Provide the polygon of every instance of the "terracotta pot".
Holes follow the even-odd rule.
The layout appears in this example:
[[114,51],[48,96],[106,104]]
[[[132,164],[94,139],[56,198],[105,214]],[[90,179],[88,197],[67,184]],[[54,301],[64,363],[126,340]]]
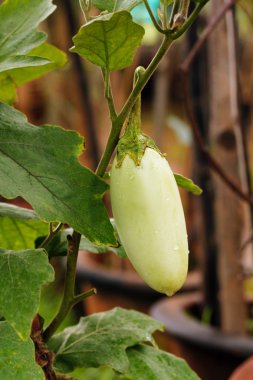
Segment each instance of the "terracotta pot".
[[[97,289],[97,294],[85,300],[85,313],[90,314],[96,312],[108,310],[116,306],[120,306],[125,308],[137,310],[148,313],[149,310],[152,304],[163,296],[146,285],[133,269],[128,266],[124,268],[119,266],[117,268],[113,267],[106,267],[105,264],[95,260],[92,255],[82,251],[78,259],[77,280],[77,284],[80,290],[84,291],[94,287]],[[200,285],[200,278],[199,273],[192,273],[186,282],[184,289],[198,289]]]
[[253,380],[253,356],[252,356],[236,369],[229,378],[229,380]]
[[199,375],[202,380],[227,380],[235,368],[253,353],[253,339],[249,337],[242,337],[227,335],[212,327],[201,323],[190,315],[188,311],[201,306],[201,297],[200,293],[189,293],[172,297],[171,299],[163,299],[158,301],[151,309],[150,314],[156,319],[164,323],[166,331],[167,339],[160,342],[162,348],[170,350],[172,342],[177,347],[174,353],[186,359],[189,364]]

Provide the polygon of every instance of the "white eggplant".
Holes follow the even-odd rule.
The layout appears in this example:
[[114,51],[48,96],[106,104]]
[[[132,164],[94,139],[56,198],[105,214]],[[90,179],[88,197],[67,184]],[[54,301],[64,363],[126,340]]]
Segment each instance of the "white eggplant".
[[159,292],[171,295],[181,288],[187,276],[188,264],[188,245],[185,219],[179,192],[174,176],[166,159],[154,149],[146,147],[138,165],[127,153],[119,163],[117,155],[112,165],[110,176],[110,189],[113,214],[120,239],[132,264],[143,280],[152,288]]

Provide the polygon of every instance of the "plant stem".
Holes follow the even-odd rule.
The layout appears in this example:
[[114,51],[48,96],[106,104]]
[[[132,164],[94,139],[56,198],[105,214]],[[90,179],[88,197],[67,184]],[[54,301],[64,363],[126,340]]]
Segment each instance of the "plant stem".
[[51,222],[50,224],[50,230],[49,234],[40,245],[39,248],[46,248],[49,243],[59,231],[61,228],[63,224],[61,223],[59,223],[55,229],[53,229],[52,224]]
[[[121,130],[126,119],[129,113],[137,99],[139,95],[154,72],[171,45],[172,45],[173,41],[180,37],[192,24],[196,19],[198,15],[204,6],[209,0],[205,0],[198,4],[195,8],[190,16],[183,26],[177,32],[171,33],[168,29],[156,54],[143,74],[139,79],[135,85],[126,102],[123,108],[119,114],[112,121],[112,126],[106,147],[100,162],[96,171],[96,175],[103,177],[104,174],[109,163],[114,150],[117,145]],[[177,2],[175,0],[174,6]]]
[[103,79],[104,77],[105,89],[105,97],[107,101],[111,120],[114,120],[117,116],[117,114],[115,108],[112,92],[111,87],[109,71],[102,69]]
[[171,38],[174,40],[178,39],[181,36],[186,32],[196,19],[203,8],[209,0],[204,0],[204,1],[200,3],[196,6],[191,14],[187,20],[179,30],[171,34]]
[[149,5],[148,0],[144,0],[144,3],[146,8],[153,23],[155,27],[160,33],[165,34],[166,32],[158,23]]
[[168,19],[167,15],[168,17],[167,12],[167,6],[164,2],[163,7],[163,25],[164,29],[167,29],[167,17]]
[[112,126],[108,140],[108,142],[105,150],[96,172],[96,174],[102,177],[104,174],[111,158],[113,152],[118,142],[119,136],[124,123],[129,113],[137,99],[139,95],[159,64],[171,45],[173,41],[169,36],[164,36],[162,43],[156,54],[143,74],[136,83],[123,108],[116,118],[112,122]]
[[169,23],[169,27],[172,28],[174,21],[174,17],[177,12],[178,12],[180,4],[180,0],[175,0],[173,4],[173,5],[170,17]]
[[68,313],[74,305],[90,295],[95,293],[94,288],[87,292],[77,296],[76,297],[74,293],[75,289],[75,283],[76,267],[79,247],[81,236],[80,234],[74,231],[72,236],[68,240],[68,246],[67,265],[65,277],[65,281],[64,292],[61,305],[59,310],[56,316],[46,329],[43,334],[44,341],[47,342],[56,331],[63,321]]
[[[146,69],[139,77],[135,84],[133,89],[121,111],[118,115],[115,110],[108,74],[102,72],[107,81],[106,86],[106,93],[112,124],[112,126],[106,147],[100,162],[95,173],[99,176],[103,177],[112,156],[113,152],[117,145],[123,125],[128,115],[141,92],[153,74],[162,59],[176,38],[180,37],[192,24],[201,10],[208,0],[206,0],[202,3],[197,5],[190,17],[180,30],[172,34],[170,30],[163,30],[156,21],[150,8],[147,0],[144,0],[145,5],[155,21],[154,25],[159,27],[159,31],[164,34],[163,40],[157,52]],[[89,291],[76,296],[74,293],[76,268],[79,246],[80,244],[81,234],[74,230],[72,237],[69,238],[66,273],[65,278],[64,292],[60,308],[56,316],[43,333],[44,340],[46,343],[55,332],[63,321],[68,313],[74,305],[89,296],[95,293],[95,288]],[[174,4],[180,4],[177,0]]]
[[190,4],[190,0],[182,0],[181,8],[180,11],[182,15],[186,18],[188,17],[188,13]]

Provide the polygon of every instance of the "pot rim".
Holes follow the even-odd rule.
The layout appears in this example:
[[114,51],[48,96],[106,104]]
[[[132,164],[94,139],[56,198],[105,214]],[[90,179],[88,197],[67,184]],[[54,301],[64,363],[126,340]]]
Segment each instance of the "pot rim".
[[247,357],[253,354],[253,341],[252,337],[232,335],[221,332],[218,328],[212,327],[198,321],[185,312],[186,309],[190,307],[201,303],[202,299],[202,296],[200,292],[191,292],[169,298],[164,298],[158,301],[151,307],[150,312],[151,316],[164,324],[166,332],[172,336],[180,340],[195,346],[218,351],[222,353],[232,354],[239,357]]

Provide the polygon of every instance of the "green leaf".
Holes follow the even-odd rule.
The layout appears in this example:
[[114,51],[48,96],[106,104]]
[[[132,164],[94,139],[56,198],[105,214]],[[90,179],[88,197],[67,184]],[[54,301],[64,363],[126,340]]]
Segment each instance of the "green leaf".
[[12,204],[1,202],[0,203],[0,217],[4,217],[4,216],[13,218],[17,219],[26,220],[39,220],[39,219],[35,212],[32,210],[14,205]]
[[[49,242],[44,248],[47,252],[49,259],[53,258],[51,257],[66,256],[67,254],[67,250],[68,246],[66,238],[63,241],[62,235],[62,231],[59,231]],[[35,241],[35,248],[39,248],[41,244],[42,244],[46,237],[47,236],[39,236]]]
[[109,12],[113,12],[121,10],[125,10],[129,11],[143,2],[143,0],[107,0],[109,1],[101,0],[92,0],[92,4],[96,6],[99,10],[105,11],[106,10]]
[[54,272],[52,266],[48,263],[48,259],[44,250],[35,250],[13,251],[0,249],[0,269],[1,273],[0,280],[0,313],[12,326],[17,332],[21,339],[25,339],[29,337],[32,320],[38,309],[39,305],[41,288],[43,284],[53,281],[54,277]]
[[3,380],[44,380],[43,370],[35,363],[35,358],[34,345],[31,339],[24,341],[20,339],[12,327],[6,322],[0,322],[0,379]]
[[52,0],[5,0],[0,7],[0,57],[16,55],[23,55],[31,51],[36,46],[40,45],[45,39],[45,34],[36,31],[37,26],[51,14],[56,7],[53,5]]
[[191,369],[184,360],[178,358],[173,355],[160,350],[150,346],[144,345],[139,345],[127,349],[127,353],[130,364],[129,372],[133,379],[158,380],[201,380]]
[[56,356],[55,366],[61,371],[67,373],[79,367],[98,367],[102,365],[109,366],[115,370],[122,373],[127,372],[129,365],[126,349],[139,343],[146,341],[152,341],[152,333],[157,330],[162,330],[162,324],[143,314],[135,311],[116,308],[110,311],[95,314],[80,319],[78,325],[66,329],[62,332],[54,336],[49,343],[49,347],[55,352]]
[[188,191],[191,192],[196,195],[200,195],[202,193],[202,189],[195,184],[194,183],[192,180],[185,177],[179,174],[174,173],[174,176],[178,186],[183,188]]
[[0,247],[10,250],[14,250],[34,248],[34,240],[40,236],[48,233],[48,224],[40,221],[36,214],[31,210],[19,207],[5,203],[0,203]]
[[34,248],[34,241],[40,236],[47,234],[48,230],[48,224],[41,222],[43,221],[25,220],[18,220],[14,218],[6,217],[0,217],[0,247],[12,250],[26,249],[30,249]]
[[66,54],[55,47],[47,43],[45,43],[33,49],[28,55],[28,57],[33,56],[37,56],[47,60],[47,65],[40,66],[36,67],[30,67],[19,69],[14,69],[10,71],[5,72],[6,75],[9,75],[18,86],[26,83],[32,80],[36,79],[49,72],[56,69],[61,67],[65,64],[67,59]]
[[113,252],[115,254],[120,257],[126,258],[127,256],[125,251],[122,245],[116,248],[103,246],[97,246],[95,245],[86,238],[84,237],[86,236],[82,236],[80,246],[80,250],[86,250],[93,253],[97,254],[101,254],[109,252]]
[[39,66],[48,64],[50,62],[47,60],[39,57],[31,56],[20,55],[16,56],[11,56],[6,58],[1,62],[0,60],[0,73],[9,70],[17,68],[20,68],[32,66]]
[[14,82],[11,77],[7,76],[4,75],[2,78],[0,74],[0,102],[4,102],[8,104],[12,104],[15,102],[16,98],[16,86]]
[[83,140],[78,133],[71,131],[66,131],[59,127],[51,126],[36,127],[28,123],[24,115],[12,108],[4,104],[0,104],[0,193],[6,198],[14,198],[21,195],[31,205],[40,218],[49,222],[57,221],[68,224],[96,244],[117,246],[117,241],[114,235],[114,231],[102,201],[103,195],[109,186],[91,171],[80,164],[77,156],[82,152]]
[[141,43],[141,41],[145,32],[141,26],[133,22],[132,18],[129,12],[125,11],[122,11],[111,14],[106,14],[95,19],[83,26],[73,40],[75,45],[70,51],[75,52],[95,64],[109,71],[123,69],[131,64],[136,49]]
[[[115,254],[120,257],[127,258],[127,256],[123,246],[121,245],[115,248],[102,245],[99,246],[94,244],[84,236],[82,234],[80,245],[80,250],[86,250],[92,253],[97,254],[101,254],[109,252],[113,252]],[[61,241],[62,243],[67,241],[67,235],[72,235],[73,231],[72,229],[66,229],[62,231],[61,232]],[[119,241],[119,239],[115,224],[113,219],[110,219],[114,229],[115,234]]]

